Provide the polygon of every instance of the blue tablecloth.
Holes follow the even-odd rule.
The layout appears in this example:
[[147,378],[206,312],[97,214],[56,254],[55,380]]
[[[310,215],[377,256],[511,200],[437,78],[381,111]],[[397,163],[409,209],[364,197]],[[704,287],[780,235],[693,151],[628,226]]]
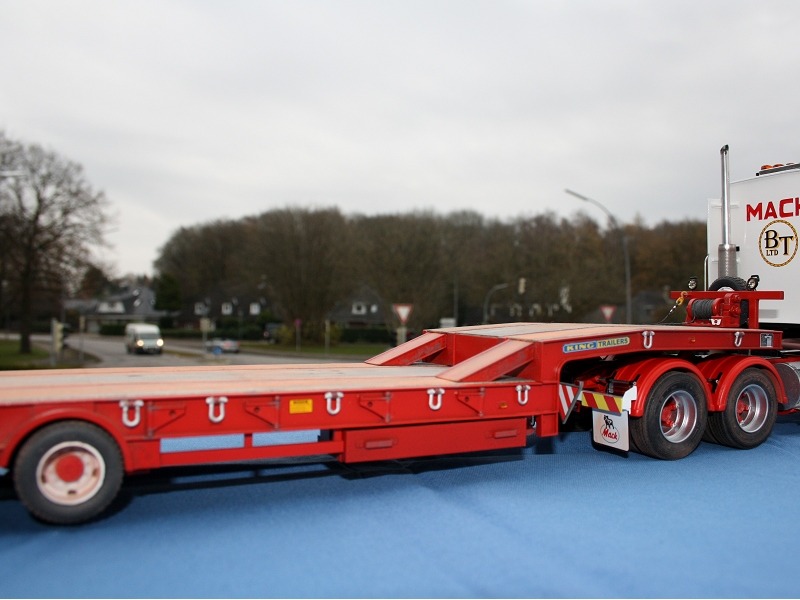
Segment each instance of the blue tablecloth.
[[800,551],[800,526],[795,514],[800,491],[800,419],[783,418],[765,445],[747,452],[704,443],[687,460],[663,462],[632,454],[626,457],[593,449],[587,432],[565,434],[556,440],[541,440],[520,451],[387,463],[352,468],[336,465],[304,464],[170,470],[127,479],[122,500],[107,518],[79,527],[50,527],[33,521],[13,496],[8,476],[0,478],[0,597],[738,597],[800,597],[796,570]]

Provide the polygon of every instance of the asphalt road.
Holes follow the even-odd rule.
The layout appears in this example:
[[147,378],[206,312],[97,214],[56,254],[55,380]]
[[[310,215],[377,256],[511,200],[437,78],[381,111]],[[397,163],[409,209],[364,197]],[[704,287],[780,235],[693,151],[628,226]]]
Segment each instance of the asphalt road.
[[338,358],[319,358],[310,356],[299,358],[241,352],[236,354],[223,354],[219,356],[203,351],[201,341],[184,341],[174,342],[165,338],[164,352],[160,355],[128,354],[122,338],[86,334],[82,335],[71,335],[67,341],[71,351],[98,358],[99,362],[87,361],[85,367],[126,367],[224,365],[321,363],[328,362],[361,362],[357,360]]

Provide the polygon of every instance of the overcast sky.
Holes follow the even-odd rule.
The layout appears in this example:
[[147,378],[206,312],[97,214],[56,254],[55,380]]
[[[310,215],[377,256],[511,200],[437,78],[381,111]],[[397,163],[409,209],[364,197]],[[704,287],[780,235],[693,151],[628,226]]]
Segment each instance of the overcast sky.
[[800,95],[800,1],[620,1],[430,0],[154,1],[0,0],[0,126],[11,139],[40,144],[84,166],[89,183],[105,192],[118,219],[105,260],[116,268],[115,274],[150,273],[159,249],[177,228],[225,218],[234,219],[288,206],[312,208],[336,206],[346,214],[394,213],[430,209],[442,214],[467,208],[503,220],[550,211],[568,217],[580,209],[605,224],[603,212],[564,193],[567,187],[601,202],[623,222],[641,216],[649,225],[665,220],[705,219],[707,198],[720,196],[719,147],[730,143],[732,180],[751,177],[761,164],[800,160],[798,102]]

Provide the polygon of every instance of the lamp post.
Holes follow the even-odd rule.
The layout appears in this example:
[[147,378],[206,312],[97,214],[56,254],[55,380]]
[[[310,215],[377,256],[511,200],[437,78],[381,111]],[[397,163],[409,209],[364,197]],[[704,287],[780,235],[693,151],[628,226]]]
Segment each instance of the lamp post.
[[600,202],[568,189],[565,189],[565,192],[581,200],[594,205],[599,208],[607,215],[611,227],[618,231],[622,239],[625,273],[626,318],[626,323],[632,323],[631,275],[629,250],[628,245],[628,237],[613,214]]
[[484,300],[483,313],[483,324],[488,324],[488,317],[489,301],[492,294],[496,291],[509,287],[510,283],[502,283],[494,286],[488,291],[486,295]]

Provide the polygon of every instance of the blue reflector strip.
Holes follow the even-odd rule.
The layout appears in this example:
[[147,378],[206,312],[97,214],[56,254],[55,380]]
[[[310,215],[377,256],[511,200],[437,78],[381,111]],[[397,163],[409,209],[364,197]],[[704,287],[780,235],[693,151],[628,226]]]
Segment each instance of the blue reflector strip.
[[[224,435],[202,436],[175,438],[163,438],[160,443],[160,451],[163,453],[242,448],[244,447],[244,434],[228,434]],[[262,433],[253,434],[252,445],[256,447],[312,443],[317,442],[320,430],[309,430]]]

